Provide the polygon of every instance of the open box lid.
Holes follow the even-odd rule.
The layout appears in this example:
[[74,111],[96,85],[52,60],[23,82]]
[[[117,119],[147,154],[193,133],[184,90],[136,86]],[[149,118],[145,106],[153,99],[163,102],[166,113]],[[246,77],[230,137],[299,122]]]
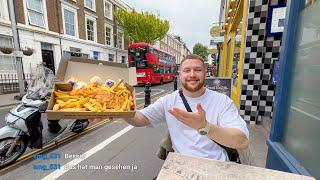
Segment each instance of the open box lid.
[[93,76],[99,76],[102,80],[111,79],[115,81],[122,79],[127,83],[132,86],[137,84],[136,72],[136,68],[132,67],[128,68],[126,64],[96,60],[82,58],[76,57],[71,57],[69,58],[62,58],[59,65],[58,71],[56,75],[57,80],[61,82],[65,82],[69,79],[73,77],[81,81],[88,83]]

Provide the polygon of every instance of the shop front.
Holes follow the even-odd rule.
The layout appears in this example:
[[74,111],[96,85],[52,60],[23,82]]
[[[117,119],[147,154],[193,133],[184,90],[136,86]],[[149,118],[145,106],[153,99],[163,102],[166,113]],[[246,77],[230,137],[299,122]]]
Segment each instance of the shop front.
[[320,179],[320,142],[319,138],[320,118],[320,43],[320,21],[319,17],[320,7],[320,0],[287,0],[287,8],[284,33],[283,32],[282,47],[279,62],[279,78],[277,85],[270,137],[267,142],[268,146],[268,153],[266,167],[268,168],[310,176]]

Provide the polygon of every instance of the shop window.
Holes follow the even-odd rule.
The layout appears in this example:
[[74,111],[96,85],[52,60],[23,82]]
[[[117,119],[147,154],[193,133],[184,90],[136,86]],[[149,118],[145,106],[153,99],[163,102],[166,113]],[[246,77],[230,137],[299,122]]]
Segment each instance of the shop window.
[[319,59],[320,45],[320,39],[319,32],[320,22],[318,17],[320,9],[320,1],[313,1],[313,4],[301,11],[299,22],[297,22],[297,38],[295,49],[292,48],[293,58],[289,60],[293,62],[290,92],[288,95],[288,102],[286,120],[283,139],[282,140],[283,145],[299,162],[309,173],[317,179],[320,179],[320,168],[319,164],[320,160],[319,152],[320,146],[319,136],[320,118],[320,81],[319,77],[320,71],[320,63]]

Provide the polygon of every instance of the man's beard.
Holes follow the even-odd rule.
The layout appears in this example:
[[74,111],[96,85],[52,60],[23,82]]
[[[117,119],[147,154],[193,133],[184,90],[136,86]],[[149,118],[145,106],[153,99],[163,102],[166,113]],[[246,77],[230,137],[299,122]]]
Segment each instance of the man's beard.
[[204,81],[199,80],[199,84],[197,86],[193,87],[188,86],[188,82],[187,81],[183,82],[182,81],[182,85],[187,91],[192,92],[196,92],[202,88],[204,87]]

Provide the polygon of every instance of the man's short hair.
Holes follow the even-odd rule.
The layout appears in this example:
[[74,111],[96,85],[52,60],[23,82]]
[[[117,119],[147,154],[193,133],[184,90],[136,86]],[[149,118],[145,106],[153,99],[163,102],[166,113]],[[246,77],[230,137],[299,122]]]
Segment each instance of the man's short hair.
[[196,54],[191,54],[189,55],[188,55],[182,59],[180,64],[181,66],[183,62],[188,59],[195,59],[200,60],[204,65],[205,63],[204,59],[200,56]]

